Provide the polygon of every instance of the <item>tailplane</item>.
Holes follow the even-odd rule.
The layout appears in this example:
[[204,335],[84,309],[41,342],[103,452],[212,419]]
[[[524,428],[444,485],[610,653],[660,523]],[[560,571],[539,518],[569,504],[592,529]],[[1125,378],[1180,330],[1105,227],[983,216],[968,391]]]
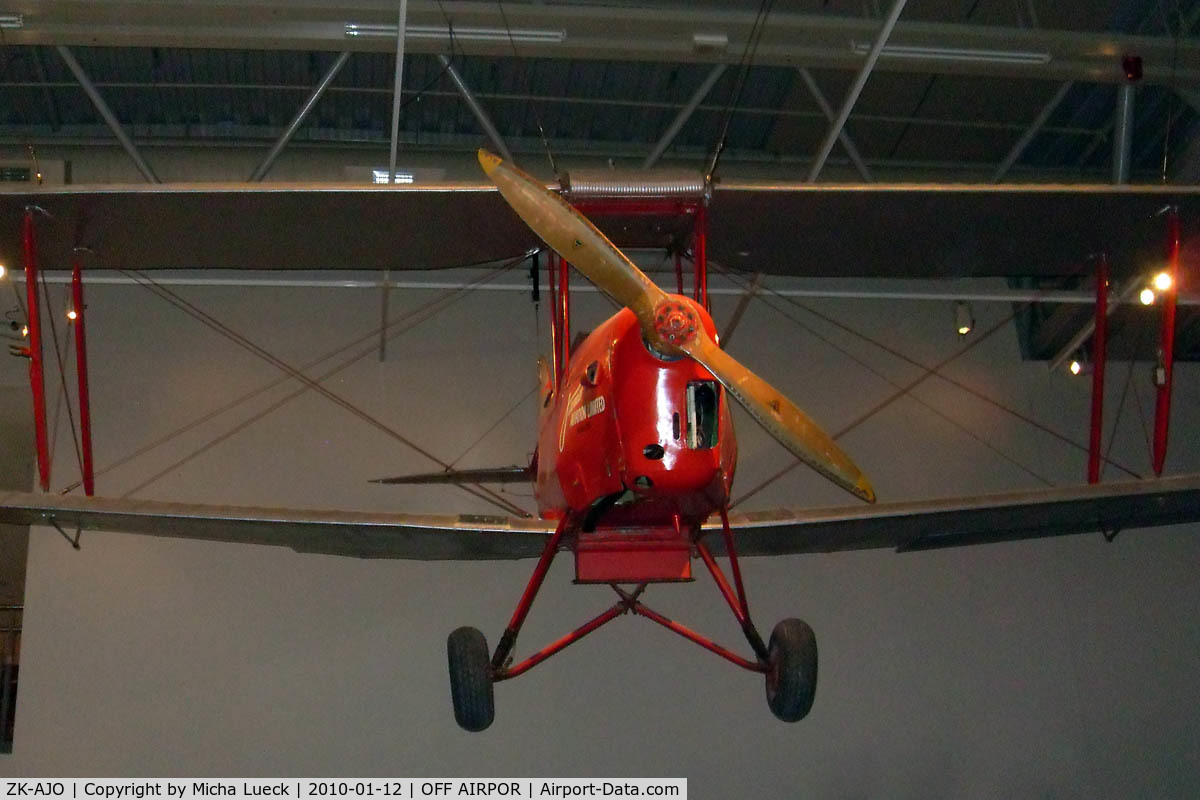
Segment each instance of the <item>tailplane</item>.
[[535,474],[533,466],[521,467],[513,465],[507,467],[460,470],[447,470],[439,472],[416,474],[376,479],[369,482],[391,485],[432,484],[520,483],[532,482]]

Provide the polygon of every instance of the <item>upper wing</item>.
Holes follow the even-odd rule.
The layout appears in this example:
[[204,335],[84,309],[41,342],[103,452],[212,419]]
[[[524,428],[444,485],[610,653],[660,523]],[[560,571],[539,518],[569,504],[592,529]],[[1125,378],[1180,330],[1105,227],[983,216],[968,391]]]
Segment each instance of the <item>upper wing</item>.
[[[1106,532],[1190,522],[1200,519],[1200,474],[1163,479],[918,502],[830,509],[751,512],[731,515],[740,554],[757,556],[881,548],[914,550],[1100,531]],[[537,557],[554,527],[552,522],[476,515],[424,515],[282,509],[165,503],[149,501],[0,492],[0,523],[59,526],[240,543],[287,546],[300,552],[360,557],[429,560],[475,560]],[[722,550],[720,536],[709,536],[715,550]]]
[[[1093,532],[1115,533],[1124,530],[1200,521],[1200,473],[1168,478],[905,503],[881,503],[874,506],[825,509],[788,509],[730,515],[740,555],[762,555],[828,552],[876,548],[894,548],[901,551],[918,550]],[[713,545],[719,549],[720,537],[710,537]],[[707,528],[719,530],[719,523],[708,522]]]
[[[70,264],[75,245],[89,249],[91,269],[422,269],[461,266],[515,257],[539,245],[535,236],[507,207],[494,186],[467,182],[394,187],[309,183],[0,186],[0,263],[20,264],[20,220],[26,206],[37,206],[48,214],[39,222],[41,259],[46,264]],[[1162,224],[1155,216],[1164,205],[1180,205],[1186,247],[1200,218],[1200,186],[986,185],[835,185],[724,183],[713,188],[708,245],[710,256],[729,268],[802,276],[946,277],[1074,274],[1088,254],[1107,251],[1114,265],[1135,265],[1140,247],[1161,254]],[[689,235],[691,222],[686,214],[673,222],[654,216],[632,214],[598,217],[598,228],[621,248],[662,248]],[[642,180],[654,183],[657,173],[647,173]]]

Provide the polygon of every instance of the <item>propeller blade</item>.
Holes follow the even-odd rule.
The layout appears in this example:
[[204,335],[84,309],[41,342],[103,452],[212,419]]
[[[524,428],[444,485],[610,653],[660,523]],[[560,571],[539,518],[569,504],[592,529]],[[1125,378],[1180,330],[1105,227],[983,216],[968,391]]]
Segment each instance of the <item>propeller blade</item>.
[[736,400],[776,439],[798,458],[835,483],[867,502],[875,502],[875,493],[868,480],[843,450],[809,417],[791,401],[724,351],[701,330],[698,335],[677,346],[713,374]]
[[588,220],[555,193],[527,174],[485,150],[479,149],[477,158],[485,172],[496,185],[507,202],[535,233],[598,287],[620,304],[634,311],[644,329],[652,328],[655,308],[667,295],[619,250]]
[[530,176],[482,148],[477,152],[480,164],[512,208],[534,232],[602,290],[636,314],[648,342],[661,354],[685,353],[709,370],[764,428],[797,457],[840,486],[868,502],[875,502],[874,490],[858,468],[833,440],[792,402],[717,346],[699,322],[698,307],[682,298],[670,296],[657,286],[578,211]]

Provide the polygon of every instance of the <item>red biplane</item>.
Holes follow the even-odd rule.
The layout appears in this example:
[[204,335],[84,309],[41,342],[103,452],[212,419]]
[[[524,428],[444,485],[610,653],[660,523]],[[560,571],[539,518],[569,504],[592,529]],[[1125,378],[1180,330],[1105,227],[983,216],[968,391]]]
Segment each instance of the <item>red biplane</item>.
[[[871,485],[847,455],[793,403],[722,350],[703,291],[704,240],[697,241],[698,288],[694,298],[661,290],[561,195],[483,150],[478,159],[509,205],[560,257],[553,309],[553,365],[541,367],[538,446],[528,467],[442,472],[382,479],[383,483],[475,483],[533,481],[541,520],[470,515],[444,516],[185,505],[137,500],[0,492],[0,521],[287,546],[302,552],[418,559],[539,559],[494,652],[475,628],[459,628],[447,640],[451,691],[456,721],[467,730],[483,730],[494,720],[493,683],[518,676],[615,618],[630,613],[649,619],[750,671],[764,675],[769,709],[783,721],[799,721],[812,707],[817,682],[817,646],[811,628],[799,619],[784,619],[765,640],[751,619],[738,556],[818,552],[880,547],[910,550],[1176,523],[1200,519],[1200,475],[929,502],[877,504]],[[737,402],[792,454],[871,506],[733,514],[729,507],[736,456],[730,401]],[[517,663],[512,657],[520,629],[558,551],[574,553],[576,582],[611,585],[617,601],[601,614]],[[695,558],[706,566],[745,634],[752,654],[744,657],[645,606],[642,599],[648,584],[690,580]],[[623,308],[573,348],[569,346],[568,261]],[[729,579],[716,560],[721,554],[729,558]]]

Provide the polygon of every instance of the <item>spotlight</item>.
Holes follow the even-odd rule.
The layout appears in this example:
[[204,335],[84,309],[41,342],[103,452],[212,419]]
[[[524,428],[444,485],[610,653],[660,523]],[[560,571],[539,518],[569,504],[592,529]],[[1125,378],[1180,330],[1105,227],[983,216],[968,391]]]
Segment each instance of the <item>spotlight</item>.
[[78,315],[75,309],[69,309],[66,315],[69,321],[74,321],[77,319]]
[[1083,370],[1083,366],[1081,362],[1077,359],[1072,359],[1069,365],[1069,370],[1072,375],[1079,375]]
[[1163,271],[1156,274],[1153,279],[1152,284],[1153,288],[1158,292],[1166,292],[1172,288],[1173,284],[1172,276],[1167,271]]
[[1154,290],[1148,287],[1140,291],[1139,299],[1142,304],[1148,306],[1154,303],[1156,298]]
[[6,268],[1,262],[0,264],[0,279],[2,279],[6,274]]
[[21,337],[28,337],[29,333],[29,328],[27,324],[26,325],[22,325],[21,330]]
[[967,335],[974,328],[974,320],[969,306],[965,301],[960,301],[956,304],[955,315],[955,320],[957,333],[961,336]]

